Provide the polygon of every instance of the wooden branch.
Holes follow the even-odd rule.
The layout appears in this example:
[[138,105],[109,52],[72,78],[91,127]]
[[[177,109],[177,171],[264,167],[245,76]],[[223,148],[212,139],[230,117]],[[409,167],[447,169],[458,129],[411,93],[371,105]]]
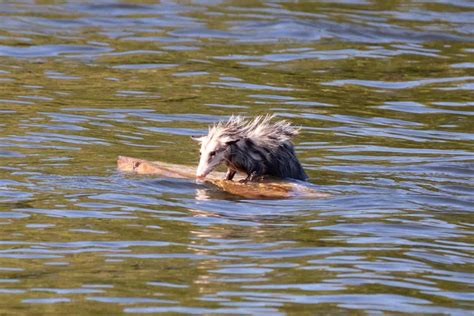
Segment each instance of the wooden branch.
[[[234,181],[224,180],[224,173],[220,172],[214,172],[204,180],[203,184],[207,185],[211,185],[230,193],[248,198],[286,198],[295,197],[318,198],[328,197],[330,195],[319,192],[312,188],[309,182],[307,185],[300,182],[276,181],[252,182],[240,183],[238,178]],[[117,162],[117,168],[121,171],[147,175],[155,175],[165,177],[178,178],[195,179],[195,168],[190,166],[166,163],[159,161],[151,161],[123,156],[119,156]]]

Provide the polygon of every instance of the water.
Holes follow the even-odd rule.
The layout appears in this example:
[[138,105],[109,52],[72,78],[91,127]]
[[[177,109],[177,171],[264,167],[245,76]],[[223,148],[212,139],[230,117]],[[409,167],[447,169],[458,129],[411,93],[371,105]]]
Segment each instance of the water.
[[[279,1],[185,1],[159,3],[132,0],[91,2],[19,1],[0,4],[0,313],[78,314],[173,313],[274,315],[312,313],[353,314],[408,313],[465,315],[473,312],[474,108],[474,4],[470,1]],[[330,198],[314,200],[248,200],[214,191],[188,181],[121,174],[114,169],[118,154],[185,164],[197,163],[198,148],[187,136],[203,134],[209,124],[237,113],[252,116],[271,112],[303,127],[297,141],[298,154],[313,183]]]

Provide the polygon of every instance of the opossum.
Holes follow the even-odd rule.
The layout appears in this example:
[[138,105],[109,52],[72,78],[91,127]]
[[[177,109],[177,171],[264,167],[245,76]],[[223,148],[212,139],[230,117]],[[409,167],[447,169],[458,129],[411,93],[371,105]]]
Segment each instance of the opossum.
[[246,120],[240,116],[231,116],[227,122],[221,122],[209,127],[208,135],[200,137],[193,137],[193,139],[201,143],[199,164],[196,173],[197,179],[203,179],[220,164],[224,163],[228,167],[225,179],[232,180],[238,170],[248,176],[242,181],[257,181],[265,176],[269,176],[283,179],[288,178],[306,181],[308,177],[302,167],[296,156],[291,138],[298,134],[299,130],[291,126],[289,122],[283,120],[272,122],[273,116],[259,116],[252,120]]

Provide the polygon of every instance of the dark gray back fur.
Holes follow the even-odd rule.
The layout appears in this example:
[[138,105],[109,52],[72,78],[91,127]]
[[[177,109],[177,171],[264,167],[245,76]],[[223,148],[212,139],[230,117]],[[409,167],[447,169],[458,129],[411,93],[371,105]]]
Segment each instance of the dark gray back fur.
[[226,165],[232,169],[249,174],[253,173],[258,176],[262,176],[267,175],[279,178],[288,178],[301,180],[305,181],[308,178],[296,156],[293,145],[290,141],[286,141],[280,144],[277,148],[269,149],[261,146],[257,146],[250,138],[244,138],[230,144],[226,151]]

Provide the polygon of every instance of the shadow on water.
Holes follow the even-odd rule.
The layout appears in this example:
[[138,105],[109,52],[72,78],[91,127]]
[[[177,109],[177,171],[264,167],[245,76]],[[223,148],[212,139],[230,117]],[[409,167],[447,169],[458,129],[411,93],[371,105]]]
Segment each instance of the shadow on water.
[[[271,315],[307,313],[404,313],[465,315],[473,312],[472,282],[474,161],[473,142],[473,4],[468,1],[339,1],[252,1],[245,4],[223,1],[149,3],[145,2],[10,2],[0,5],[0,273],[1,313],[75,314],[164,313]],[[252,116],[271,112],[303,128],[296,142],[298,155],[316,190],[332,193],[325,199],[245,199],[186,180],[120,174],[114,169],[117,155],[195,165],[199,151],[187,136],[205,134],[208,125],[234,114]]]

